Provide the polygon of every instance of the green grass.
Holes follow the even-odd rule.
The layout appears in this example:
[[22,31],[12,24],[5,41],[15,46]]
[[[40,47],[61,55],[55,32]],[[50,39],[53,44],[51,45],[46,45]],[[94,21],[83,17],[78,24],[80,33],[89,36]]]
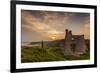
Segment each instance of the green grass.
[[21,61],[22,63],[31,62],[41,62],[54,61],[59,61],[72,60],[84,60],[89,59],[90,55],[89,57],[89,52],[86,53],[79,56],[80,57],[72,56],[73,55],[66,56],[62,53],[62,49],[58,47],[53,47],[45,48],[31,47],[22,47],[21,52]]

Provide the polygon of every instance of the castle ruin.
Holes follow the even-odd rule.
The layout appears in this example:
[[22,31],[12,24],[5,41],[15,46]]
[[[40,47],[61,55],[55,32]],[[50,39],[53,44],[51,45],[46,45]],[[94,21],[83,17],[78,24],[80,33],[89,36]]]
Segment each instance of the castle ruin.
[[64,51],[64,55],[78,55],[82,54],[86,52],[86,46],[85,42],[84,35],[72,35],[72,31],[70,31],[67,29],[66,28],[65,33],[64,46],[63,53]]

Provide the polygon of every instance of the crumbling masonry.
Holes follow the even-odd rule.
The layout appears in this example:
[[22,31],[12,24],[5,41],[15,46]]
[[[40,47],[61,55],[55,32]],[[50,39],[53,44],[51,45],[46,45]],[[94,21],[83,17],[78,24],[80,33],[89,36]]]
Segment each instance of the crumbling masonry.
[[78,55],[82,54],[86,52],[86,46],[85,42],[84,35],[72,35],[72,31],[68,31],[68,29],[66,29],[65,32],[64,46],[64,50],[63,50],[65,55]]

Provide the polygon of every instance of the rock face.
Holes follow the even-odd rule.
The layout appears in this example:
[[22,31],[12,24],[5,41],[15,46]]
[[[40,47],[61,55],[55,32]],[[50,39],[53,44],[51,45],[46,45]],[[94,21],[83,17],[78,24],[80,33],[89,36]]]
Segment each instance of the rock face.
[[66,35],[65,33],[64,47],[63,51],[65,55],[78,55],[82,54],[86,52],[86,46],[84,38],[84,35],[72,35],[72,31],[68,31],[68,29],[65,30]]

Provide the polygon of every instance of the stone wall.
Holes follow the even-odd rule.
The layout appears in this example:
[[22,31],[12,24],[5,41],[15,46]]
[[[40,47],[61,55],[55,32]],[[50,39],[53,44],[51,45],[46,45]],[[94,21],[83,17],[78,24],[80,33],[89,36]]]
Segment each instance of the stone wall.
[[78,55],[82,54],[86,52],[86,46],[85,42],[84,35],[72,35],[72,31],[69,31],[67,28],[65,31],[66,35],[65,33],[64,47],[63,51],[65,55]]

